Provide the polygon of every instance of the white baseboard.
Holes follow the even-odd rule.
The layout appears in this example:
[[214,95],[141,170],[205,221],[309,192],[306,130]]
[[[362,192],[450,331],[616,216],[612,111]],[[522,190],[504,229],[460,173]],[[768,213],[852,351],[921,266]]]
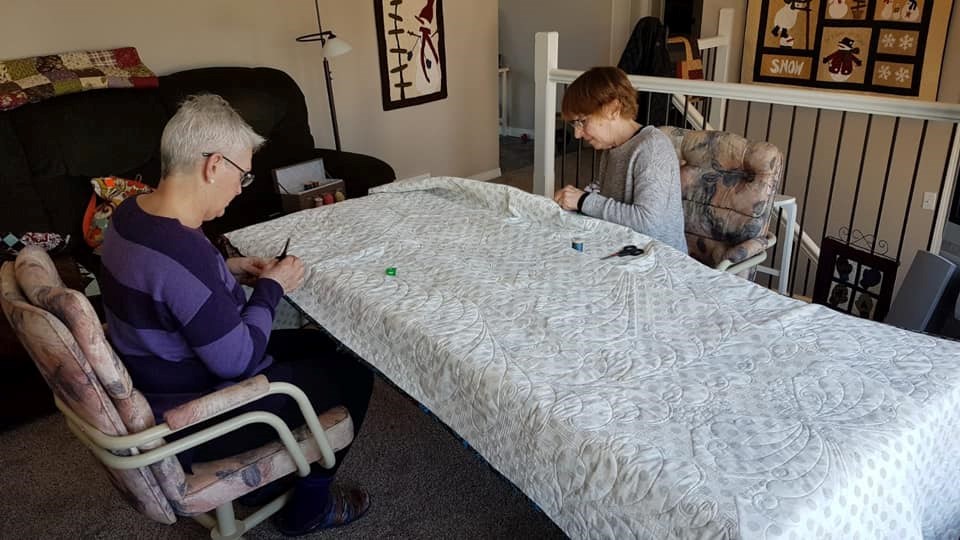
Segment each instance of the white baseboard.
[[489,181],[502,176],[501,170],[498,166],[498,168],[487,171],[470,176],[468,178],[473,180],[484,181]]
[[520,137],[526,135],[530,139],[534,139],[534,130],[525,129],[513,127],[508,127],[505,129],[501,130],[505,135],[513,137]]

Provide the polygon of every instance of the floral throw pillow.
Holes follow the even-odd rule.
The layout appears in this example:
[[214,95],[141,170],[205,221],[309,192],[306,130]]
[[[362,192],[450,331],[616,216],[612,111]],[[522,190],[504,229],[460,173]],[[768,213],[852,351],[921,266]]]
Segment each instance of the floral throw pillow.
[[108,177],[94,178],[91,181],[94,191],[88,204],[83,221],[84,238],[88,245],[93,248],[95,252],[99,253],[99,248],[103,241],[103,235],[108,226],[114,211],[126,198],[140,194],[154,191],[151,187],[138,180],[125,179],[109,176]]

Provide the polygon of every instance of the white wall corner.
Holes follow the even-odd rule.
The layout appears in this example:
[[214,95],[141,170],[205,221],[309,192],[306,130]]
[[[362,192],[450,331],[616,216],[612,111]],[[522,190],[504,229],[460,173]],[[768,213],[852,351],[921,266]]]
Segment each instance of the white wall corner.
[[500,177],[502,175],[500,167],[470,176],[467,178],[469,179],[486,182]]

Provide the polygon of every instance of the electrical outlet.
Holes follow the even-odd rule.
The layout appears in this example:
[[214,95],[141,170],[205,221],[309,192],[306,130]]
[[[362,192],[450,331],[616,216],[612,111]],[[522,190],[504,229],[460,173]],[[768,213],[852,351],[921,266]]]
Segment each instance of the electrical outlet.
[[937,194],[933,192],[924,192],[922,208],[926,210],[934,210],[936,206]]

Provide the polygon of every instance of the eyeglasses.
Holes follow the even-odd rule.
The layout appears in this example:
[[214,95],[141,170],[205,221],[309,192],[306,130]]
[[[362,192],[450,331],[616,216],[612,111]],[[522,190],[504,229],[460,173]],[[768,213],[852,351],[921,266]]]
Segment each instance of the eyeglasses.
[[582,117],[584,118],[579,118],[569,121],[569,123],[575,130],[577,129],[584,130],[586,126],[589,119],[588,117]]
[[[255,180],[255,176],[253,172],[244,169],[228,158],[224,155],[220,154],[223,159],[240,171],[242,173],[241,180],[241,188],[246,188]],[[204,152],[201,156],[208,158],[216,153]]]

